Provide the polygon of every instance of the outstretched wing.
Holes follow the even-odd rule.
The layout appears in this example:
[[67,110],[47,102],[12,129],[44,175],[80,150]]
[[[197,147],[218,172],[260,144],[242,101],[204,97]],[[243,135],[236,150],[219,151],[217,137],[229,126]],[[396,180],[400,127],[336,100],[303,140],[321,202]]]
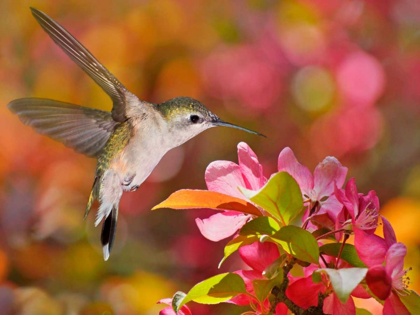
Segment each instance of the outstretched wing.
[[36,98],[24,98],[12,101],[8,105],[9,110],[18,116],[23,123],[32,127],[39,133],[47,136],[62,143],[66,146],[72,148],[77,152],[90,157],[97,157],[102,149],[105,145],[115,127],[118,123],[113,120],[110,112],[103,111],[84,107],[68,103],[46,99]]
[[111,98],[113,102],[112,117],[116,122],[122,122],[126,120],[127,97],[130,93],[89,51],[67,31],[50,17],[38,9],[31,8],[32,14],[44,30],[63,51],[97,83]]

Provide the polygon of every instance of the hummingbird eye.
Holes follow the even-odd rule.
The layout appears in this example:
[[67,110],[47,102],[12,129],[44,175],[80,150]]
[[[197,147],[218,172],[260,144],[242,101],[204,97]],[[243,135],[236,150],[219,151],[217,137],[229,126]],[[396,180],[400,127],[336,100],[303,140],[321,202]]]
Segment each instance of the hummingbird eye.
[[199,122],[200,121],[200,117],[197,115],[191,115],[190,117],[190,121],[195,124]]

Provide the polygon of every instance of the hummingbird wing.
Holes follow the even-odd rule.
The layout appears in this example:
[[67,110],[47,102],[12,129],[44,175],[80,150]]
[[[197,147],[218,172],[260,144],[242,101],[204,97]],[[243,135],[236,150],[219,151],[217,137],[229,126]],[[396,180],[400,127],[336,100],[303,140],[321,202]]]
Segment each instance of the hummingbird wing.
[[97,157],[108,140],[115,127],[118,123],[113,120],[110,112],[103,111],[84,107],[68,103],[46,99],[36,98],[25,98],[12,101],[8,105],[9,110],[18,116],[23,123],[32,127],[39,133],[47,136],[62,143],[66,146],[72,148],[77,152],[90,157]]
[[112,117],[115,121],[120,122],[127,120],[126,114],[127,96],[132,95],[93,55],[77,40],[67,31],[50,17],[38,9],[31,8],[32,14],[44,30],[61,49],[81,68],[109,95],[113,102]]

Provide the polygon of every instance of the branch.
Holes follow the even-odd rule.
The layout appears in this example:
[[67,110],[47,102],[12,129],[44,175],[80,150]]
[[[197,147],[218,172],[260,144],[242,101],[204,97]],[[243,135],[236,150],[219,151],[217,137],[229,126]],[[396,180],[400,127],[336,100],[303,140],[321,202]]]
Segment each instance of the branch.
[[323,302],[326,296],[322,294],[319,294],[318,299],[318,306],[314,307],[311,307],[306,310],[301,308],[286,296],[286,290],[289,284],[288,274],[293,267],[297,260],[294,257],[288,264],[283,267],[283,275],[284,273],[283,281],[280,285],[273,288],[272,293],[275,297],[271,305],[269,315],[275,314],[275,311],[278,304],[283,303],[287,306],[289,310],[293,313],[297,315],[324,315],[323,310]]

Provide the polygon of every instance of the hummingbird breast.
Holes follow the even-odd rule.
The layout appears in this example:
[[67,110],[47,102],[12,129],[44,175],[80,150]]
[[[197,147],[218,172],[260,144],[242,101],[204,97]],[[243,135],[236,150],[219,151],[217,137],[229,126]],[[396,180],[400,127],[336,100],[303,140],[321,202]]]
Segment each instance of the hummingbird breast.
[[134,187],[140,186],[147,178],[168,150],[172,149],[170,142],[164,135],[167,134],[167,127],[165,122],[157,115],[148,115],[146,119],[143,115],[140,121],[132,120],[132,136],[127,145],[116,160],[110,166],[120,174],[120,178],[124,186],[124,190],[130,190]]

